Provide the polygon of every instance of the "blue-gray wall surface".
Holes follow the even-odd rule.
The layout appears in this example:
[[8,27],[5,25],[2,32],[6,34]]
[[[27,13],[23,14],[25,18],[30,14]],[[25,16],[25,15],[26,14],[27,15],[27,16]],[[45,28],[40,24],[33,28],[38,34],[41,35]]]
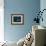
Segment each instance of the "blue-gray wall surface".
[[[26,34],[30,31],[31,31],[33,20],[35,16],[36,18],[36,14],[35,13],[39,11],[40,7],[40,0],[4,0],[4,7],[5,5],[4,9],[5,7],[4,12],[4,34],[5,38],[4,36],[5,40],[10,41],[15,41],[16,42],[21,38],[25,37]],[[12,25],[11,22],[11,14],[14,13],[14,14],[19,13],[24,14],[24,25]]]
[[[43,23],[41,20],[40,25],[41,25],[46,27],[46,10],[44,10],[42,17],[43,17]],[[44,9],[46,9],[46,0],[41,0],[40,3],[40,10],[42,11]]]

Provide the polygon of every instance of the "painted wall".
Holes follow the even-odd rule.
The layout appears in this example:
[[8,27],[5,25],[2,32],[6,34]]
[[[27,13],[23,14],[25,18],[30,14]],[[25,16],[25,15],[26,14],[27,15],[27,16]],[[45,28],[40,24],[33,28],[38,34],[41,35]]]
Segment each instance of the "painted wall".
[[[46,4],[46,0],[41,0],[40,3],[40,7],[41,11],[44,9],[46,9]],[[46,17],[46,10],[43,12],[43,17],[44,21],[42,22],[41,20],[41,25],[46,26],[46,19],[45,21]]]
[[[39,11],[40,7],[40,0],[4,0],[4,5],[5,5],[4,9],[5,7],[4,12],[4,30],[5,40],[10,41],[17,41],[21,38],[25,36],[30,30],[31,32],[31,29],[34,17],[36,17],[36,14],[35,13]],[[13,13],[20,13],[24,14],[24,25],[11,25],[11,14]]]

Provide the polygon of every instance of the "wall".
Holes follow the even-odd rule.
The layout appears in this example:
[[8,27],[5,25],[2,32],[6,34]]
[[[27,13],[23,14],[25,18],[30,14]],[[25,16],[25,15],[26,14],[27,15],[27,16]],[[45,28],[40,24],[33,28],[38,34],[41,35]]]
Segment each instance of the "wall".
[[[36,17],[36,14],[34,14],[40,10],[40,0],[4,0],[4,9],[5,7],[4,12],[4,32],[5,40],[10,41],[17,41],[21,38],[25,36],[30,30],[31,32],[31,29],[34,17]],[[24,25],[11,25],[11,14],[13,13],[20,13],[24,14]]]
[[[46,9],[46,0],[41,0],[40,3],[40,7],[41,11],[44,9]],[[43,23],[41,20],[41,25],[46,26],[46,19],[45,21],[46,17],[46,10],[44,11],[42,16],[44,20],[43,19]]]

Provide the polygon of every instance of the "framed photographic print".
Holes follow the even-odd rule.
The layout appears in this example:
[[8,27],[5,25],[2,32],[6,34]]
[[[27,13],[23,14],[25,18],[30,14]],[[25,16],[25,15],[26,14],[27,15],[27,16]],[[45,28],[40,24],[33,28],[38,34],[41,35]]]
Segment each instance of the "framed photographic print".
[[24,23],[24,14],[11,14],[11,24],[16,25],[23,25]]

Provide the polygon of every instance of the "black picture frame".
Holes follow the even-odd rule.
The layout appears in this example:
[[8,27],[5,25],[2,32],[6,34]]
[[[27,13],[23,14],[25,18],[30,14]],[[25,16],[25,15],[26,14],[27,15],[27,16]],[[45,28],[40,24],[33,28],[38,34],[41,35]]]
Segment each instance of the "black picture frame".
[[14,25],[23,25],[24,23],[24,14],[11,14],[11,24]]

